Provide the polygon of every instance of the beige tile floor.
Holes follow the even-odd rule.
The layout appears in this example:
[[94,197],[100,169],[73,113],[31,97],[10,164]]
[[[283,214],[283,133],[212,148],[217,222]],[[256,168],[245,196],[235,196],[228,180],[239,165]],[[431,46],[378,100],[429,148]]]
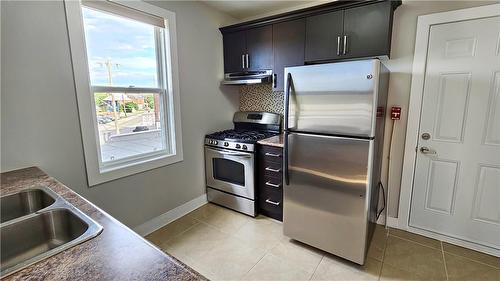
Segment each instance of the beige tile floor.
[[147,236],[151,242],[196,270],[211,280],[370,280],[445,280],[454,281],[463,280],[500,281],[500,258],[491,256],[421,236],[394,229],[386,230],[382,227],[377,228],[370,248],[365,266],[360,266],[287,238],[283,236],[281,223],[262,216],[251,218],[212,204],[207,204]]

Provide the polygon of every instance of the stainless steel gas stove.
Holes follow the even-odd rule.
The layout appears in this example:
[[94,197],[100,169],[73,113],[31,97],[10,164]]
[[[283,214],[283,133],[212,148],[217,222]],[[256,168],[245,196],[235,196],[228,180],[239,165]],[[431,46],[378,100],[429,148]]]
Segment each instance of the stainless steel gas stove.
[[206,135],[205,140],[205,161],[207,192],[207,196],[209,201],[235,210],[251,216],[256,216],[255,195],[255,145],[257,141],[279,134],[280,126],[280,114],[264,112],[236,112],[233,117],[234,129],[217,132]]

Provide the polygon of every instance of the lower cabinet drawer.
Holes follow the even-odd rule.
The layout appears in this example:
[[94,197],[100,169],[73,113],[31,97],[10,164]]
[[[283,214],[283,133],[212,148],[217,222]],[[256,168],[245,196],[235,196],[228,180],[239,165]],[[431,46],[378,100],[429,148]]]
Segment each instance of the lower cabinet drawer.
[[259,164],[259,166],[261,170],[266,175],[273,177],[281,178],[282,176],[282,163],[271,162],[267,161],[260,161]]
[[282,148],[277,147],[265,146],[260,146],[259,153],[259,158],[263,159],[267,162],[271,162],[282,163],[283,159],[282,156],[283,152]]
[[283,187],[281,178],[272,177],[264,175],[259,179],[261,179],[259,183],[261,188],[268,188],[266,189],[281,191]]
[[283,174],[282,167],[282,156],[283,152],[282,148],[263,145],[261,145],[257,154],[258,160],[258,174],[258,192],[257,190],[258,198],[259,213],[277,220],[282,221],[283,215],[283,183],[282,178]]
[[283,215],[283,196],[281,190],[276,190],[264,187],[261,187],[259,195],[259,210],[261,214],[262,214],[280,221],[282,221]]

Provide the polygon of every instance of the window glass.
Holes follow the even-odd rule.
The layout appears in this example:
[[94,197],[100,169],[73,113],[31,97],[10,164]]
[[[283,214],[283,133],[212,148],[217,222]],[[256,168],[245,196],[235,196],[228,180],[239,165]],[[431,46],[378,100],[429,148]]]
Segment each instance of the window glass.
[[159,94],[101,93],[95,93],[94,96],[98,126],[101,157],[103,163],[109,162],[144,154],[158,152],[165,150],[167,146],[164,128],[161,124],[165,123],[161,111],[161,98]]
[[158,87],[158,79],[157,58],[155,35],[155,26],[119,16],[85,7],[82,7],[83,19],[91,84],[95,86],[143,87],[150,88],[154,88]]

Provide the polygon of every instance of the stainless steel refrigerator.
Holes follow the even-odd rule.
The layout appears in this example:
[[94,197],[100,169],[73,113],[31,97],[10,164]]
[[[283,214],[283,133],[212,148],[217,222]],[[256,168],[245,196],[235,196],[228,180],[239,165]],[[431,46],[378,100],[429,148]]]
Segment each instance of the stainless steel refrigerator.
[[384,206],[378,207],[380,182],[385,113],[389,73],[378,59],[365,60],[285,68],[286,87],[284,128],[285,132],[284,163],[284,235],[359,264],[364,264],[377,215]]

